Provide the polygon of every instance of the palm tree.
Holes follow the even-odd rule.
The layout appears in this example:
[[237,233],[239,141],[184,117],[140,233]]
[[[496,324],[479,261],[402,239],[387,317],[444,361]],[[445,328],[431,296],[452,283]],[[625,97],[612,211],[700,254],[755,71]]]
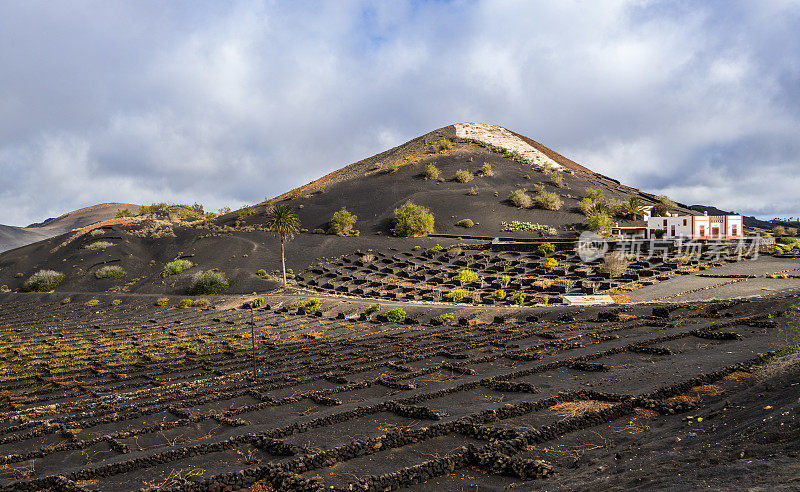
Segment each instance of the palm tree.
[[643,216],[645,210],[640,201],[637,197],[631,197],[627,205],[627,210],[629,214],[633,217],[633,220],[636,220],[638,216]]
[[268,229],[272,231],[275,236],[280,238],[283,275],[283,282],[285,287],[287,284],[285,258],[285,250],[284,248],[285,242],[291,240],[299,230],[300,226],[300,221],[292,208],[287,205],[269,206],[266,211],[266,225]]

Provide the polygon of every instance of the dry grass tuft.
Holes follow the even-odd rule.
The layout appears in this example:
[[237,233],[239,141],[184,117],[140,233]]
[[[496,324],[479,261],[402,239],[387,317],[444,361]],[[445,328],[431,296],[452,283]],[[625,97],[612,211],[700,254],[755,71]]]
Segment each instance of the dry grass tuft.
[[695,402],[699,400],[699,396],[693,395],[676,395],[666,399],[665,402],[669,403],[676,402]]
[[723,393],[723,389],[716,385],[710,384],[694,386],[690,391],[692,393],[697,393],[706,396],[717,396]]
[[659,413],[657,411],[640,407],[636,407],[634,410],[634,414],[637,418],[646,419],[654,418],[659,416]]
[[737,380],[751,378],[755,377],[754,375],[748,372],[740,371],[737,370],[732,372],[723,378],[726,380]]
[[612,406],[612,404],[595,400],[575,400],[575,401],[559,403],[548,408],[549,410],[570,416],[577,416],[589,412],[596,412]]

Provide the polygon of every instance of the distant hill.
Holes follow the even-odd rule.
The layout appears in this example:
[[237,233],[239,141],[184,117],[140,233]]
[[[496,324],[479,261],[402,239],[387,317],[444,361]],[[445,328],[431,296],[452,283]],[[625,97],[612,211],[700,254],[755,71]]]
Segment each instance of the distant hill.
[[119,209],[128,208],[135,212],[139,209],[139,205],[124,203],[104,203],[79,209],[54,218],[49,218],[39,223],[35,223],[25,227],[20,227],[0,225],[0,252],[16,248],[65,233],[74,229],[83,227],[93,223],[113,218]]

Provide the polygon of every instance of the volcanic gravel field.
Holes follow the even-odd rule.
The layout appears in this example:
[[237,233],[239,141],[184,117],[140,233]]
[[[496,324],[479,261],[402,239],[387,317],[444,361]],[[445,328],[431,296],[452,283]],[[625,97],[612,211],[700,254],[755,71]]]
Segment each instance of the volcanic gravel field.
[[[705,441],[704,460],[717,466],[752,458],[760,433],[778,425],[779,402],[787,407],[779,428],[794,441],[771,440],[781,459],[796,458],[798,428],[796,379],[783,379],[754,394],[753,364],[762,363],[787,342],[783,321],[771,319],[790,307],[793,297],[670,306],[636,305],[612,308],[529,308],[487,320],[462,318],[452,326],[431,326],[432,311],[415,313],[403,324],[345,316],[340,303],[327,299],[313,316],[290,306],[287,298],[269,297],[260,309],[222,308],[240,302],[220,296],[212,309],[157,307],[150,296],[128,295],[115,307],[104,297],[92,308],[76,300],[63,305],[63,295],[5,295],[0,313],[1,394],[0,445],[3,490],[329,490],[382,490],[413,486],[428,490],[487,490],[493,488],[580,488],[584,481],[602,489],[652,483],[665,488],[682,484],[656,481],[701,466],[689,459]],[[746,447],[736,447],[740,436],[725,423],[735,416],[761,425],[736,427],[750,433]],[[700,486],[701,475],[681,485]],[[611,472],[625,476],[625,482],[614,482]],[[622,464],[635,459],[638,472]],[[764,480],[765,473],[755,473],[751,481]]]

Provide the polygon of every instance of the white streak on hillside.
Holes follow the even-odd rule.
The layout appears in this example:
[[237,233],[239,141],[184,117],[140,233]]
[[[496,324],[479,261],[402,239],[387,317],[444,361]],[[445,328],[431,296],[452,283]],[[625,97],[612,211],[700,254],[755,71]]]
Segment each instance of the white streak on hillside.
[[510,131],[500,126],[477,123],[459,123],[454,125],[457,137],[477,140],[495,146],[504,148],[510,151],[516,151],[534,164],[561,170],[563,166],[557,163],[538,150],[510,132]]

